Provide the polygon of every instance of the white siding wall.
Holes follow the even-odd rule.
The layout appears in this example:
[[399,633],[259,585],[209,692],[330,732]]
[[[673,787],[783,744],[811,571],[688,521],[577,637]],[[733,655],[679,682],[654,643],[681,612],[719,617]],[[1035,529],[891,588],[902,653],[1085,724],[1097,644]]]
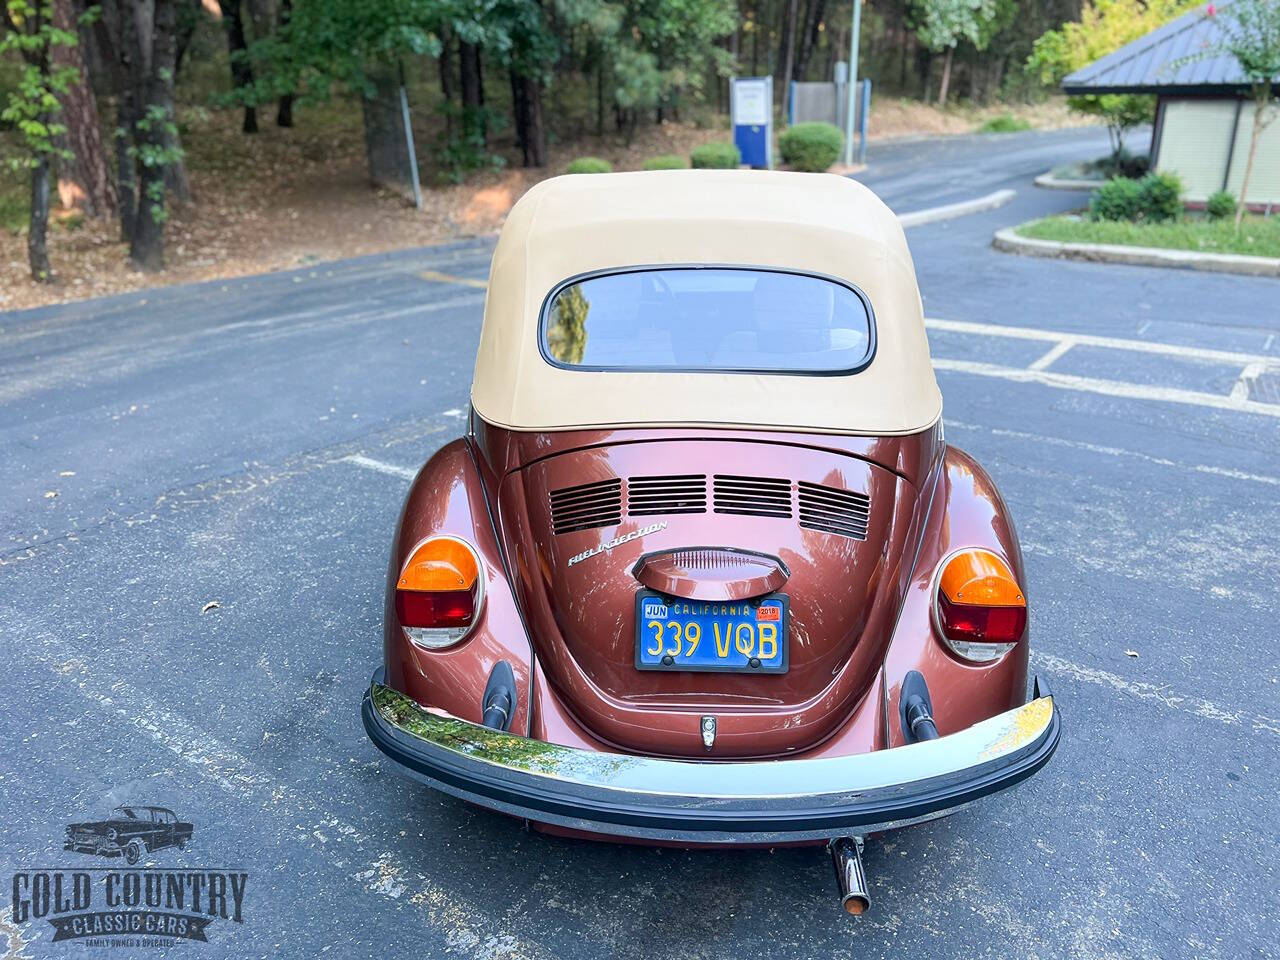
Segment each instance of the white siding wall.
[[1186,189],[1186,199],[1203,202],[1210,194],[1222,188],[1235,114],[1236,101],[1222,99],[1170,99],[1163,104],[1163,118],[1156,169],[1162,172],[1175,172],[1182,180]]
[[[1249,190],[1248,200],[1250,204],[1263,203],[1280,204],[1280,117],[1276,117],[1264,130],[1258,145]],[[1238,198],[1246,167],[1253,128],[1255,109],[1253,101],[1244,102],[1241,112],[1228,187]]]
[[[1186,186],[1186,200],[1203,202],[1212,193],[1223,188],[1225,178],[1228,190],[1239,196],[1251,138],[1254,109],[1252,101],[1242,101],[1234,151],[1230,148],[1237,103],[1234,99],[1167,99],[1163,105],[1163,121],[1156,170],[1176,172]],[[1249,194],[1250,203],[1280,203],[1280,118],[1267,127],[1259,144]],[[1231,159],[1231,176],[1225,177],[1228,155]]]

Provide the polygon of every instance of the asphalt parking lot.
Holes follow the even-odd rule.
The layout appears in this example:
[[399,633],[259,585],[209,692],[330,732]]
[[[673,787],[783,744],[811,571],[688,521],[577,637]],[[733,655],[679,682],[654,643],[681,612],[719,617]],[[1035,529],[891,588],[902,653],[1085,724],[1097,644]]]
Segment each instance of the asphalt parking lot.
[[[1020,258],[989,249],[994,229],[1080,203],[1080,195],[1036,190],[1030,179],[1054,163],[1098,154],[1106,136],[1090,130],[874,147],[865,180],[901,212],[1013,187],[1008,207],[910,230],[951,441],[975,454],[998,482],[1018,525],[1029,567],[1034,669],[1049,679],[1065,716],[1062,747],[1039,777],[950,818],[867,844],[873,912],[853,922],[839,911],[827,856],[819,849],[708,853],[606,845],[545,837],[402,780],[364,739],[358,701],[379,659],[385,551],[409,476],[462,427],[492,241],[482,239],[261,277],[0,315],[0,617],[7,676],[0,716],[0,864],[8,873],[89,861],[62,851],[63,827],[131,801],[167,805],[195,824],[194,844],[155,862],[248,872],[243,920],[214,923],[207,942],[138,950],[138,956],[425,957],[1274,957],[1280,937],[1280,662],[1276,626],[1280,613],[1280,280]],[[15,924],[4,899],[0,927],[13,958],[127,953],[52,942],[44,921]]]

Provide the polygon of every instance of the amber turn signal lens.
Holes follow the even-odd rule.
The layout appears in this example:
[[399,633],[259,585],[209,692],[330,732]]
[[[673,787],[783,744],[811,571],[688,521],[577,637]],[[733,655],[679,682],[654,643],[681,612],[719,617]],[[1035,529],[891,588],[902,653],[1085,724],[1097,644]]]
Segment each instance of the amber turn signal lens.
[[403,569],[398,585],[398,590],[421,591],[450,591],[469,590],[474,584],[479,574],[478,561],[473,550],[461,540],[451,537],[439,536],[428,539],[418,546]]
[[948,559],[939,577],[935,608],[938,627],[944,639],[954,652],[966,659],[980,662],[998,659],[1024,635],[1027,623],[1027,613],[1024,595],[1007,563],[992,551],[979,549],[960,551]]
[[477,554],[469,544],[455,537],[442,535],[427,539],[417,547],[404,566],[397,584],[394,607],[397,619],[411,639],[420,646],[435,649],[448,646],[461,640],[475,624],[483,596],[483,579]]

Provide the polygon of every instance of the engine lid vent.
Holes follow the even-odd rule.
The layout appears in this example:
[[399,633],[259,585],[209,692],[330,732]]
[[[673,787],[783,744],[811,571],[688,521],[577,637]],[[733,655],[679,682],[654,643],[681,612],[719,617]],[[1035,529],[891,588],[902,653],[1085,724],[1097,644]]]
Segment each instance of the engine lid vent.
[[558,534],[618,524],[621,520],[621,480],[617,478],[605,480],[555,490],[550,493],[551,514],[554,533]]
[[786,518],[792,516],[791,480],[778,478],[749,477],[730,475],[714,475],[714,513],[736,514]]
[[861,540],[866,540],[869,518],[870,499],[864,494],[800,481],[798,487],[800,526]]
[[705,513],[707,504],[705,475],[659,476],[633,477],[628,480],[627,501],[627,515],[637,516],[663,514]]

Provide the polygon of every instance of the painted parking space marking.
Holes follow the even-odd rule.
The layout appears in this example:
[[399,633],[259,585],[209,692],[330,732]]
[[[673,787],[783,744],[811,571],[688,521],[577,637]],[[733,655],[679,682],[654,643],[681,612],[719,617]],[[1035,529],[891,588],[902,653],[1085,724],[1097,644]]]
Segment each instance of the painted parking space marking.
[[341,458],[341,462],[347,462],[363,468],[413,481],[417,474],[416,470],[372,458],[359,454],[353,454]]
[[944,423],[946,429],[970,430],[1013,439],[1026,440],[1038,445],[1045,444],[1080,450],[1101,455],[1139,460],[1153,465],[1271,486],[1280,486],[1280,476],[1259,474],[1208,464],[1184,463],[1128,449],[1059,437],[1004,428],[994,428],[947,418]]
[[1280,719],[1239,710],[1233,710],[1203,699],[1176,693],[1166,685],[1130,680],[1104,670],[1079,665],[1053,655],[1032,650],[1031,661],[1035,667],[1079,681],[1111,689],[1142,699],[1156,702],[1167,708],[1187,713],[1228,726],[1247,727],[1255,731],[1280,737]]
[[1280,404],[1271,404],[1239,398],[1233,395],[1222,395],[1170,387],[1155,386],[1058,373],[1050,370],[1006,367],[974,361],[941,359],[933,360],[935,370],[950,371],[1026,383],[1033,383],[1056,388],[1124,398],[1190,405],[1280,418]]
[[424,270],[417,273],[417,277],[431,282],[453,284],[468,286],[479,289],[487,289],[488,284],[486,280],[461,276],[433,270]]
[[534,958],[547,956],[543,948],[519,938],[505,921],[478,924],[475,919],[485,915],[480,906],[402,863],[373,836],[326,811],[312,796],[299,793],[290,785],[258,771],[253,761],[175,712],[170,711],[133,686],[85,662],[63,643],[46,641],[45,652],[34,652],[34,659],[58,675],[99,711],[125,722],[227,792],[239,798],[255,797],[267,808],[288,821],[298,840],[308,848],[331,852],[334,845],[350,847],[352,856],[372,866],[352,875],[368,891],[394,901],[403,898],[425,913],[428,924],[441,932],[449,948],[465,956]]
[[1271,365],[1280,368],[1280,357],[1234,351],[1228,351],[1152,341],[1121,338],[1079,333],[1071,333],[1026,327],[950,320],[930,317],[924,320],[927,328],[986,336],[1059,342],[1069,340],[1075,345],[1080,345],[1189,358],[1242,366],[1253,364]]
[[[994,324],[926,318],[926,329],[982,337],[1037,341],[1054,344],[1046,352],[1025,367],[1015,367],[966,359],[935,357],[933,363],[935,369],[1123,398],[1190,405],[1280,418],[1280,404],[1250,399],[1252,383],[1269,370],[1280,371],[1280,357],[1167,343]],[[1157,384],[1148,384],[1059,372],[1049,368],[1076,346],[1167,357],[1239,368],[1229,393],[1222,394]]]

